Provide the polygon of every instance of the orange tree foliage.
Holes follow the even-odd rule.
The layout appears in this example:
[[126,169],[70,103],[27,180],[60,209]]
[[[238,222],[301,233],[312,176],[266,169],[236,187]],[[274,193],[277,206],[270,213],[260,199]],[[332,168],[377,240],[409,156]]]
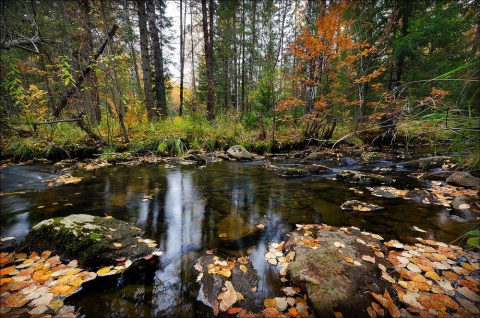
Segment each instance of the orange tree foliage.
[[289,44],[289,53],[294,57],[295,63],[293,72],[289,79],[292,85],[291,96],[280,102],[277,108],[278,111],[287,111],[293,107],[304,107],[305,121],[316,120],[320,117],[331,116],[351,116],[352,108],[363,107],[363,93],[366,84],[382,74],[385,69],[381,68],[372,70],[362,67],[361,63],[376,53],[376,48],[366,43],[362,43],[355,41],[352,31],[352,20],[344,19],[344,14],[349,5],[349,1],[340,3],[333,3],[325,8],[323,12],[318,16],[314,26],[304,26],[294,42]]

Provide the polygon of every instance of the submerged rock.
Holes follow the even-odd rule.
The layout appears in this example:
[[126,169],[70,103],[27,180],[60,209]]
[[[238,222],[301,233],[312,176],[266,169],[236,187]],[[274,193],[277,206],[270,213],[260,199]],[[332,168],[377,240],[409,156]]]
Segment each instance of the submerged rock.
[[240,145],[235,145],[231,147],[230,147],[227,151],[228,156],[234,159],[239,160],[246,160],[250,161],[254,159],[254,158],[253,154],[249,152],[246,148]]
[[232,241],[246,237],[254,234],[260,230],[257,227],[244,221],[244,219],[231,213],[220,221],[217,226],[217,236],[226,241]]
[[337,175],[337,180],[344,181],[350,183],[362,185],[371,186],[386,184],[390,184],[394,182],[392,178],[384,176],[377,174],[365,173],[353,170],[341,170]]
[[19,244],[18,251],[27,252],[35,251],[40,252],[49,250],[65,259],[77,259],[81,267],[98,267],[115,263],[115,259],[124,257],[133,261],[155,252],[155,244],[148,240],[144,241],[140,237],[143,231],[126,222],[109,217],[100,217],[84,214],[73,214],[68,216],[44,220],[33,227],[23,241]]
[[215,316],[220,312],[224,312],[233,307],[240,306],[245,309],[256,312],[260,309],[256,304],[256,299],[259,297],[257,292],[259,277],[250,259],[242,257],[232,260],[221,260],[218,256],[210,255],[204,255],[196,262],[195,269],[199,272],[197,280],[200,284],[197,300],[201,301],[206,305],[214,309]]
[[374,211],[379,210],[384,208],[382,207],[374,204],[370,204],[356,200],[351,200],[344,202],[341,206],[341,210],[356,211],[361,211],[365,212],[370,211]]

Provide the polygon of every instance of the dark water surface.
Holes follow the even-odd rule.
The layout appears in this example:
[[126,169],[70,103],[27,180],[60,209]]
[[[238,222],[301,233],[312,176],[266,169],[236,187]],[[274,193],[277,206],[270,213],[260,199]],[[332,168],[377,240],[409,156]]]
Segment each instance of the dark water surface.
[[[365,188],[355,187],[364,193],[353,192],[351,185],[330,179],[341,169],[332,165],[332,172],[296,179],[285,179],[266,169],[265,162],[244,163],[236,162],[219,162],[201,168],[197,166],[183,166],[172,168],[160,166],[114,166],[74,175],[84,178],[77,184],[48,187],[45,180],[59,176],[50,172],[51,165],[10,166],[1,170],[1,192],[26,192],[1,197],[1,237],[12,236],[20,238],[26,235],[31,227],[45,219],[79,213],[101,216],[109,215],[131,223],[145,231],[144,237],[156,240],[163,253],[158,262],[130,270],[120,276],[99,278],[85,285],[84,289],[67,300],[86,317],[184,317],[213,316],[213,311],[197,299],[199,286],[196,282],[197,273],[193,268],[197,259],[213,248],[223,258],[234,258],[248,254],[259,274],[258,301],[260,307],[265,298],[282,296],[277,268],[268,264],[264,258],[269,243],[283,241],[296,224],[321,223],[336,226],[355,226],[363,230],[380,234],[387,240],[396,239],[406,243],[416,243],[416,236],[450,243],[471,227],[452,216],[442,206],[421,206],[403,199],[386,199],[373,196]],[[217,224],[229,214],[250,224],[265,224],[265,229],[255,236],[237,240],[233,245],[219,239]],[[380,205],[386,208],[375,212],[346,212],[339,209],[342,202],[354,199]],[[393,185],[400,189],[422,188],[415,178],[409,177],[407,172],[399,170],[392,175],[398,181]],[[388,167],[392,162],[378,162],[368,166],[356,166],[352,169],[370,170],[375,167]],[[422,229],[427,233],[413,231],[412,225]]]

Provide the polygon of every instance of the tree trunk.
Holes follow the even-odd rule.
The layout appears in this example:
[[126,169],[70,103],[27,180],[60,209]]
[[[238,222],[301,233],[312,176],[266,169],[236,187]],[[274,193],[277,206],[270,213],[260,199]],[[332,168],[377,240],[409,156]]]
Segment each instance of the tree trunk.
[[[179,116],[182,116],[183,110],[183,104],[184,76],[184,72],[185,52],[185,31],[184,22],[186,17],[186,13],[184,17],[183,8],[183,0],[180,0],[180,77],[179,100]],[[186,12],[186,7],[185,9],[185,14]]]
[[147,0],[147,16],[151,41],[153,50],[153,55],[155,71],[154,73],[156,102],[155,100],[155,115],[159,114],[165,117],[167,116],[166,94],[165,87],[165,81],[163,59],[163,50],[159,35],[160,33],[157,27],[157,17],[155,9],[155,5],[153,0]]
[[64,95],[59,105],[54,109],[53,116],[58,117],[63,109],[65,108],[69,100],[73,95],[82,85],[86,77],[91,71],[93,62],[97,60],[98,58],[103,52],[106,46],[109,41],[115,34],[118,27],[117,25],[114,25],[108,34],[107,40],[106,38],[102,45],[96,53],[91,59],[88,63],[86,68],[84,69],[82,73],[75,81],[76,85],[70,87]]
[[145,0],[136,0],[138,13],[138,19],[140,35],[141,62],[143,85],[144,97],[145,105],[147,112],[147,117],[149,121],[155,119],[156,115],[153,105],[153,101],[151,72],[150,57],[148,47],[149,43],[148,40],[147,21],[146,8],[146,4]]
[[[209,1],[210,6],[208,15],[207,8],[207,0],[202,0],[202,22],[204,38],[204,46],[205,56],[207,83],[207,119],[212,121],[215,117],[214,111],[215,103],[214,99],[213,78],[212,68],[213,64],[213,48],[212,50],[213,42],[213,11],[212,0]],[[208,23],[208,18],[210,18],[210,29]]]
[[[93,121],[98,124],[101,120],[101,111],[99,101],[98,86],[98,82],[97,77],[95,72],[91,72],[86,80],[88,88],[90,89],[86,90],[87,99],[90,103],[90,116]],[[90,19],[90,0],[79,0],[79,3],[83,10],[84,15],[85,19],[86,31],[86,37],[85,41],[88,46],[84,51],[80,52],[81,57],[83,62],[88,62],[90,56],[93,52],[93,37],[92,30],[93,26]]]

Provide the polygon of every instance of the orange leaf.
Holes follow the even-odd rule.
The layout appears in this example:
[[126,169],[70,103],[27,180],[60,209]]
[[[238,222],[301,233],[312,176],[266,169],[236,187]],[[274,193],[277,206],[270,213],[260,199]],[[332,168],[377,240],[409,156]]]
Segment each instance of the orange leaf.
[[240,307],[234,307],[236,308],[231,308],[227,311],[229,315],[230,314],[233,315],[238,313],[242,311],[244,309]]

